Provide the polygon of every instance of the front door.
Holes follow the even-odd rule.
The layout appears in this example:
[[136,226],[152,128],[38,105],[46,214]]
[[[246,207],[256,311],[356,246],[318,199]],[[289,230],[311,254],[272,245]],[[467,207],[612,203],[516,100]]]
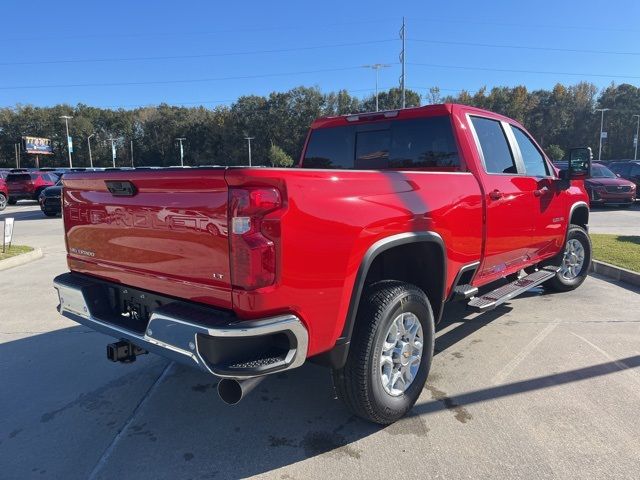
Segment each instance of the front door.
[[509,125],[515,145],[516,155],[521,161],[520,165],[523,172],[522,182],[526,182],[526,187],[530,193],[530,197],[533,202],[533,210],[531,214],[531,229],[532,227],[530,250],[528,255],[535,260],[555,254],[562,249],[568,223],[570,219],[566,218],[568,214],[560,186],[560,182],[556,179],[542,152],[525,131],[514,125]]

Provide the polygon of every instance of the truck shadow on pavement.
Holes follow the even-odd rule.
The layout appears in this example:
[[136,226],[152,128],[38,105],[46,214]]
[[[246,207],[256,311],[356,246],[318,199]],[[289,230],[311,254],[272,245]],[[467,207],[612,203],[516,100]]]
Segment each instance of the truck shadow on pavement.
[[[449,409],[462,424],[470,418],[464,406],[608,374],[640,366],[640,355],[565,372],[448,396],[429,383],[410,416],[389,427],[369,424],[350,414],[335,397],[328,370],[310,363],[293,371],[270,376],[240,404],[232,407],[224,405],[216,395],[216,379],[203,373],[147,355],[130,365],[113,365],[102,359],[102,347],[110,338],[81,327],[73,327],[0,344],[0,370],[5,372],[0,404],[5,414],[0,423],[0,465],[10,478],[25,478],[43,470],[49,478],[215,478],[232,479],[267,473],[319,455],[354,466],[372,454],[365,446],[370,435],[389,436],[388,441],[410,444],[428,436],[428,415]],[[437,354],[446,350],[511,310],[504,306],[470,321],[463,305],[452,305],[447,311],[436,342]],[[27,404],[29,413],[20,413]]]
[[27,220],[31,221],[34,220],[56,220],[62,218],[59,216],[53,217],[49,217],[44,214],[39,208],[38,210],[18,211],[7,212],[7,211],[0,212],[0,220],[9,217],[14,218],[16,222]]

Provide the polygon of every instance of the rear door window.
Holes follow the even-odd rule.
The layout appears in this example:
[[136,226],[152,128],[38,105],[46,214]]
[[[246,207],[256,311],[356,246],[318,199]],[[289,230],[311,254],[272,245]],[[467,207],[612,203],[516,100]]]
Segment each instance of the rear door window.
[[27,173],[23,174],[21,173],[17,174],[11,173],[7,176],[7,181],[10,182],[22,182],[29,181],[31,180],[31,176]]
[[482,153],[482,155],[487,173],[511,174],[518,174],[513,155],[510,148],[504,131],[499,121],[482,117],[472,116],[471,119]]
[[426,168],[454,170],[460,166],[460,159],[449,116],[438,116],[425,118],[320,129],[312,131],[302,167],[313,168],[385,169],[407,169]]

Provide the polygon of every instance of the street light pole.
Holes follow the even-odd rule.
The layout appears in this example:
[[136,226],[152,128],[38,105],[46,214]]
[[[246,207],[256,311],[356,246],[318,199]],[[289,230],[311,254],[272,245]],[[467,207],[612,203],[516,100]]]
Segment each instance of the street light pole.
[[640,140],[639,136],[640,130],[640,115],[636,114],[631,117],[633,118],[637,117],[637,123],[636,134],[634,140],[635,151],[634,154],[634,160],[637,160],[638,147],[638,143]]
[[92,155],[90,140],[90,139],[97,134],[93,133],[87,137],[88,148],[90,163],[90,168],[93,168]]
[[603,132],[603,126],[604,112],[611,110],[608,108],[603,108],[599,109],[595,109],[596,112],[600,111],[601,113],[600,137],[599,148],[598,161],[602,160],[601,159],[602,146]]
[[109,140],[111,142],[112,156],[112,162],[113,168],[116,168],[116,152],[115,143],[114,143],[116,139],[115,140],[112,136]]
[[184,137],[179,137],[181,138],[176,138],[177,142],[178,140],[180,144],[180,158],[181,166],[184,167],[183,156],[183,143],[181,143],[187,139]]
[[69,139],[69,137],[68,120],[74,118],[71,116],[64,115],[59,117],[60,118],[65,120],[66,132],[67,140],[67,144],[69,163],[69,167],[71,168],[73,167],[72,162],[71,147]]
[[364,65],[363,68],[370,68],[375,70],[376,79],[375,84],[375,112],[379,111],[378,93],[379,75],[379,69],[390,67],[392,65],[376,63],[371,65]]
[[245,138],[248,142],[248,153],[249,167],[253,166],[252,165],[251,146],[251,140],[252,140],[256,137],[252,137],[246,136]]

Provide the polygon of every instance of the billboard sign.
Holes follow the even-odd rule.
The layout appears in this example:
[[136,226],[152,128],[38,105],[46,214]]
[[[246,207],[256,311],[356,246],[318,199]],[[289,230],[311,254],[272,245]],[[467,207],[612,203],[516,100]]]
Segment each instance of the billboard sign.
[[52,144],[50,139],[46,138],[26,136],[22,137],[25,152],[31,154],[36,154],[49,155],[53,154]]

